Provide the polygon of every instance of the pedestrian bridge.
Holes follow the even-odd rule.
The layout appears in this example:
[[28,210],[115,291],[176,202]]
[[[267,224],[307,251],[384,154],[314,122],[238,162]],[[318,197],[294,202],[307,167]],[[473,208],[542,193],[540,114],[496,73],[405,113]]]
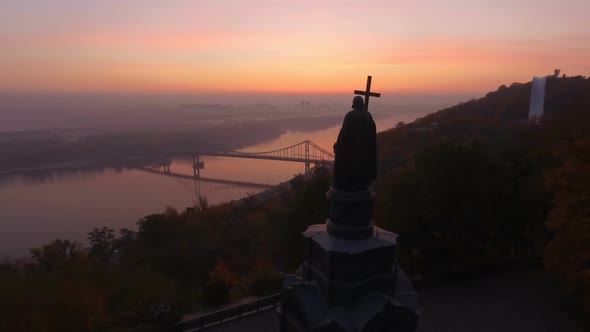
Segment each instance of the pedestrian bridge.
[[[193,168],[195,172],[194,176],[199,176],[199,170],[204,168],[204,162],[200,161],[201,156],[229,157],[236,158],[258,159],[294,162],[300,162],[305,164],[305,173],[309,172],[311,164],[329,166],[334,164],[334,154],[327,151],[311,141],[307,140],[297,144],[276,150],[260,152],[244,152],[240,151],[220,152],[209,152],[205,151],[195,152],[175,152],[168,155],[173,156],[190,156],[194,158]],[[165,172],[168,166],[164,162],[162,164]]]

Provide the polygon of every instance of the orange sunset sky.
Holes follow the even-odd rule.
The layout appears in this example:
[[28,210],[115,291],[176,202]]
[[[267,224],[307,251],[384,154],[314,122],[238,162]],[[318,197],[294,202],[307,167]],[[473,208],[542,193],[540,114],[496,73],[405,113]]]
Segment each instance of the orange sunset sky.
[[404,1],[386,0],[364,1],[209,0],[205,1],[73,0],[2,0],[0,12],[0,91],[8,92],[219,93],[275,92],[280,93],[338,93],[361,87],[367,74],[372,74],[381,92],[420,93],[433,92],[444,93],[484,92],[515,81],[528,81],[532,76],[548,74],[559,67],[568,75],[590,75],[590,1],[586,0]]

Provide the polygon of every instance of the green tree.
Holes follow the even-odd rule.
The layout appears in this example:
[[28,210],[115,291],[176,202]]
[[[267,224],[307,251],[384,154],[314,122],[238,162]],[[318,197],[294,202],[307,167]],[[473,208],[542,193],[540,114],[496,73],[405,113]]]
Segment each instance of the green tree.
[[113,253],[116,249],[116,245],[114,231],[115,230],[104,227],[100,229],[96,228],[91,232],[88,233],[88,239],[91,245],[90,251],[90,255],[106,260],[106,259],[110,258]]

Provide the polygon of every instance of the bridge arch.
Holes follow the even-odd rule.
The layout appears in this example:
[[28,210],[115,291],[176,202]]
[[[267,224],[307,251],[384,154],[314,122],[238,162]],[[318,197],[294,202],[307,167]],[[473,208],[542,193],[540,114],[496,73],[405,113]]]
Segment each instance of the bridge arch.
[[334,161],[334,154],[327,151],[310,140],[307,140],[296,144],[279,149],[269,151],[257,152],[229,151],[231,152],[197,152],[192,155],[195,156],[214,156],[240,158],[255,159],[272,160],[296,162],[300,162],[305,164],[305,173],[309,172],[310,168],[310,164],[318,164],[331,165]]

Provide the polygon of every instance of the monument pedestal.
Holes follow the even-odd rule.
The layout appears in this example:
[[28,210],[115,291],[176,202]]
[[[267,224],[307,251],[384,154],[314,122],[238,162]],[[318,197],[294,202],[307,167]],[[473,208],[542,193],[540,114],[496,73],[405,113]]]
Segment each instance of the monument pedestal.
[[374,195],[372,191],[344,192],[331,188],[327,195],[330,200],[329,220],[325,224],[311,225],[304,233],[306,252],[304,262],[295,275],[288,275],[284,281],[279,311],[282,331],[351,331],[415,331],[419,314],[418,305],[418,298],[407,275],[398,267],[395,257],[396,235],[374,226],[371,219]]

